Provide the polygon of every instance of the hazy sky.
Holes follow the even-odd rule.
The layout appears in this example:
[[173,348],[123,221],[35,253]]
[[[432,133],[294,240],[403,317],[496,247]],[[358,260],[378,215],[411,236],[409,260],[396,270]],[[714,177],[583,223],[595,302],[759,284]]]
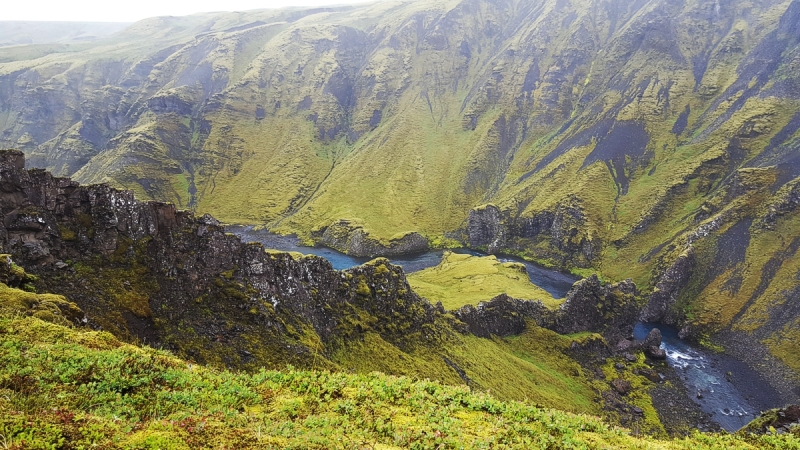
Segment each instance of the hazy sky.
[[358,3],[375,0],[189,0],[71,0],[4,0],[0,12],[0,20],[82,21],[132,22],[148,17],[168,15],[186,15],[198,12],[223,11],[239,11],[266,8],[278,8],[290,6],[313,6]]

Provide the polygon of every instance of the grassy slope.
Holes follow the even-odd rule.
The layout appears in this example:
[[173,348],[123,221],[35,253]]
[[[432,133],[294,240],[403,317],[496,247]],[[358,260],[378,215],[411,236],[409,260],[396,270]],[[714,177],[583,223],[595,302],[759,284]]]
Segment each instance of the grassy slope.
[[[268,223],[279,231],[306,234],[339,218],[355,219],[376,237],[384,240],[413,229],[433,237],[460,227],[471,208],[489,201],[527,218],[575,202],[587,219],[575,238],[589,236],[603,241],[603,252],[591,265],[608,279],[632,278],[647,293],[698,227],[727,211],[736,220],[761,214],[753,209],[770,198],[764,192],[750,193],[732,205],[724,182],[759,156],[800,107],[791,94],[798,87],[797,50],[790,40],[778,67],[761,82],[761,73],[753,70],[750,53],[772,35],[790,1],[753,5],[746,15],[726,6],[715,12],[708,2],[649,2],[643,7],[576,0],[568,2],[466,2],[400,3],[386,2],[293,18],[284,12],[211,14],[143,21],[114,39],[41,56],[42,48],[14,49],[13,61],[0,67],[10,90],[18,70],[41,80],[39,86],[14,94],[30,101],[19,110],[0,111],[5,145],[18,145],[30,152],[70,148],[82,155],[95,151],[77,131],[76,104],[85,114],[112,109],[135,120],[119,130],[106,130],[117,139],[78,173],[82,181],[107,181],[133,189],[141,196],[191,205],[189,177],[197,184],[197,208],[229,222]],[[781,293],[797,286],[787,261],[753,302],[748,301],[761,282],[761,268],[797,230],[783,223],[780,231],[754,231],[746,262],[708,280],[698,274],[682,294],[680,307],[687,317],[711,333],[727,326],[747,331],[764,322],[769,308],[787,303]],[[553,154],[564,142],[606,119],[641,123],[649,136],[643,157],[626,156],[611,173],[603,160],[583,167],[603,136],[567,145],[561,155]],[[760,338],[783,360],[796,368],[798,336],[790,322]],[[183,115],[154,114],[146,101],[177,90],[189,96],[195,109]],[[706,243],[697,245],[702,255],[697,273],[712,273],[717,252],[713,241],[733,223],[728,222]],[[527,249],[526,256],[547,262],[555,247],[548,238]],[[688,106],[686,130],[676,135],[671,129]],[[44,106],[56,116],[43,125],[33,113]],[[631,181],[625,194],[614,181],[622,172]],[[741,290],[726,289],[727,282],[742,275]],[[168,51],[148,65],[136,66],[167,47]],[[706,72],[695,75],[696,61],[707,62]],[[257,20],[265,23],[243,30],[234,28]],[[264,108],[265,119],[255,118],[258,105]],[[769,176],[755,184],[769,190]],[[339,128],[333,139],[319,135]],[[129,88],[108,89],[124,81]],[[380,123],[369,123],[378,111]],[[757,70],[770,66],[756,61]]]
[[[505,400],[527,400],[559,410],[598,415],[602,413],[596,403],[595,386],[579,364],[564,354],[575,339],[532,326],[522,335],[514,339],[486,339],[469,336],[456,335],[439,349],[426,348],[422,346],[401,350],[385,342],[376,334],[368,334],[363,341],[347,343],[333,355],[332,360],[344,367],[366,374],[376,370],[389,374],[431,379],[445,384],[458,385],[466,383],[476,390],[490,392],[497,398]],[[466,379],[460,377],[443,358],[445,358],[464,372]]]
[[444,307],[449,310],[454,310],[468,304],[474,305],[503,293],[515,298],[543,301],[547,307],[555,308],[561,303],[545,291],[530,282],[523,265],[515,263],[500,263],[494,256],[482,257],[447,252],[438,266],[413,273],[408,276],[409,283],[416,292],[433,303],[441,301]]
[[628,431],[606,425],[597,418],[537,408],[528,403],[503,402],[485,394],[474,394],[464,387],[449,387],[433,382],[377,374],[361,375],[293,370],[263,371],[253,374],[232,373],[189,364],[165,352],[123,344],[107,333],[79,331],[32,318],[5,318],[0,319],[0,435],[5,448],[98,447],[135,449],[234,448],[348,448],[368,446],[374,448],[634,448],[798,448],[800,443],[794,435],[751,437],[696,434],[683,440],[667,441],[631,436]]
[[[590,334],[563,336],[529,323],[525,333],[511,338],[480,338],[455,332],[450,324],[455,319],[448,315],[421,330],[409,328],[406,316],[395,313],[391,326],[403,331],[405,340],[398,340],[374,331],[365,331],[354,336],[344,336],[324,345],[312,329],[304,327],[302,341],[310,350],[307,358],[287,359],[279,355],[275,348],[296,342],[298,330],[291,328],[285,335],[265,340],[258,336],[252,336],[250,350],[262,363],[249,366],[249,370],[280,369],[293,361],[305,369],[349,371],[353,373],[368,374],[378,370],[387,374],[432,380],[447,385],[466,385],[476,391],[490,392],[500,400],[526,400],[545,407],[582,414],[601,415],[613,423],[619,423],[621,418],[601,408],[600,393],[611,389],[609,384],[581,366],[573,357],[573,346],[596,345],[601,336]],[[81,322],[85,313],[61,296],[29,293],[0,284],[0,316],[8,318],[32,317],[64,325]],[[118,329],[112,319],[126,309],[147,308],[137,291],[141,287],[137,281],[125,289],[120,280],[131,279],[130,273],[104,273],[82,266],[75,268],[81,279],[94,282],[108,276],[119,283],[119,288],[96,286],[101,297],[108,297],[107,314],[112,321],[104,321],[104,328],[131,342],[139,341]],[[182,326],[179,319],[176,330],[166,336],[165,342],[174,342],[176,351],[195,356],[201,355],[209,367],[224,368],[227,353],[236,351],[236,345],[220,346],[216,343],[200,339],[191,327]],[[638,388],[627,399],[644,410],[644,417],[635,419],[638,429],[656,435],[666,435],[647,393],[652,385],[639,376],[627,371]],[[347,321],[350,326],[368,330],[379,319],[360,309]],[[20,267],[12,266],[15,282],[21,283],[30,278]],[[221,297],[216,302],[229,303],[232,299]],[[174,326],[161,321],[159,326]],[[93,321],[99,316],[91,314]]]

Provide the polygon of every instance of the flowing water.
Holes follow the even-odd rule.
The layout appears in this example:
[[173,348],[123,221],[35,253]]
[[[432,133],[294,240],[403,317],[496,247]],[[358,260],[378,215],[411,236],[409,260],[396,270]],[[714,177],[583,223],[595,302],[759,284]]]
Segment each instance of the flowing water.
[[[336,270],[343,270],[363,264],[371,259],[350,256],[332,249],[324,247],[309,247],[300,245],[296,237],[277,235],[264,230],[254,230],[252,226],[227,226],[226,230],[239,236],[245,242],[260,242],[265,248],[283,251],[290,251],[316,255],[328,259]],[[525,265],[531,282],[545,290],[556,298],[563,298],[578,278],[550,269],[544,268],[518,258],[501,256],[497,259],[503,262],[518,262]],[[443,251],[437,250],[417,254],[388,257],[391,263],[402,267],[407,274],[438,265],[442,260]],[[485,256],[477,252],[457,248],[454,252]]]
[[[724,429],[734,431],[745,425],[759,413],[751,398],[746,398],[729,379],[725,370],[733,366],[740,370],[747,370],[744,365],[727,356],[715,354],[694,347],[679,338],[676,329],[658,324],[638,323],[633,333],[636,339],[644,339],[651,329],[656,327],[660,329],[663,337],[662,346],[666,352],[669,365],[677,371],[691,393],[690,397]],[[363,264],[371,259],[350,256],[327,247],[309,247],[300,245],[296,237],[277,235],[264,230],[254,230],[252,226],[227,226],[226,230],[240,236],[245,242],[258,242],[270,249],[317,255],[328,259],[336,270],[343,270]],[[532,283],[544,289],[556,298],[563,298],[578,278],[533,264],[515,257],[499,256],[498,260],[505,262],[516,262],[524,264]],[[438,250],[418,254],[388,257],[391,263],[402,266],[406,274],[439,265],[444,251]],[[455,252],[484,256],[477,252],[459,249]]]
[[735,360],[725,355],[712,353],[693,347],[678,337],[678,332],[674,328],[659,324],[639,323],[634,330],[634,337],[639,340],[643,340],[654,327],[661,331],[663,338],[661,346],[666,351],[668,364],[682,377],[692,399],[700,406],[703,411],[711,415],[711,419],[727,431],[736,431],[751,421],[760,411],[729,380],[731,376],[725,370],[733,365],[738,365]]

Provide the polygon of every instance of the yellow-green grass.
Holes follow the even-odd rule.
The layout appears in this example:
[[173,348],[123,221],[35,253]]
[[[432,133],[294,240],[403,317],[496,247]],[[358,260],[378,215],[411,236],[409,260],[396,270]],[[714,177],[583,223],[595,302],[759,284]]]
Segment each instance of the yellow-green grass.
[[409,282],[415,292],[433,302],[441,302],[446,309],[454,310],[466,305],[476,305],[482,301],[487,301],[500,294],[504,293],[515,298],[533,300],[541,300],[547,307],[554,308],[561,304],[561,299],[556,299],[545,290],[531,283],[523,264],[510,262],[506,263],[498,261],[495,256],[476,256],[449,252],[445,252],[440,265],[407,275]]
[[0,325],[0,435],[6,448],[59,448],[67,445],[78,448],[173,449],[208,448],[521,448],[749,449],[754,448],[799,449],[800,437],[793,433],[758,437],[696,433],[680,440],[666,440],[634,435],[626,429],[611,426],[594,416],[572,414],[534,406],[529,402],[503,402],[489,394],[472,392],[466,386],[450,387],[434,382],[379,374],[353,374],[295,370],[265,371],[249,374],[218,370],[187,363],[166,352],[122,343],[107,333],[80,331],[32,318],[1,318]]
[[[388,343],[375,333],[366,334],[363,339],[345,343],[331,358],[343,367],[365,374],[377,370],[388,374],[418,378],[428,378],[445,384],[458,385],[466,383],[476,390],[485,391],[502,400],[527,400],[543,406],[576,413],[598,414],[602,412],[597,403],[593,386],[579,364],[565,354],[574,339],[568,336],[562,336],[531,323],[521,335],[510,338],[495,337],[488,339],[467,335],[459,335],[435,349],[421,345],[401,349]],[[464,373],[466,380],[456,371],[456,367]]]
[[37,294],[9,287],[1,282],[0,284],[0,315],[7,316],[12,316],[25,314],[45,320],[64,325],[69,325],[69,320],[64,316],[73,317],[82,316],[80,309],[73,303],[68,300],[63,296],[51,294]]

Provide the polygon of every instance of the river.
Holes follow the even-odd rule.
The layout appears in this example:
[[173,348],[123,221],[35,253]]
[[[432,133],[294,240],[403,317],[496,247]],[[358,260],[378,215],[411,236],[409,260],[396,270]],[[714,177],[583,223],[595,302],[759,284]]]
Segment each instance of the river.
[[[311,247],[299,245],[297,238],[292,236],[282,236],[263,230],[256,230],[251,226],[226,226],[227,231],[237,235],[245,242],[260,242],[265,248],[286,251],[299,252],[305,254],[313,254],[328,259],[336,270],[343,270],[363,264],[373,258],[362,258],[350,256],[326,247]],[[498,256],[498,260],[502,262],[517,262],[525,265],[531,282],[545,290],[556,298],[563,298],[578,278],[558,271],[542,267],[516,257],[506,256]],[[387,257],[391,263],[402,267],[407,274],[438,265],[441,261],[443,253],[442,249],[417,254]],[[466,249],[453,249],[457,253],[465,253],[478,256],[487,256],[484,254]]]
[[762,409],[779,406],[774,403],[772,389],[760,376],[743,363],[725,354],[720,354],[691,346],[688,342],[679,338],[677,330],[663,324],[639,323],[634,330],[634,337],[639,340],[643,340],[653,328],[659,328],[663,337],[661,347],[665,350],[668,363],[682,379],[690,394],[690,398],[717,423],[724,429],[731,432],[737,431],[756,417]]
[[[757,400],[759,388],[759,376],[745,365],[728,356],[714,353],[693,347],[685,341],[680,339],[676,330],[670,327],[658,324],[638,323],[634,331],[634,338],[643,340],[652,328],[658,327],[663,335],[662,347],[666,351],[668,363],[681,377],[690,393],[690,397],[725,430],[736,431],[754,418],[760,411],[768,406]],[[309,247],[300,245],[296,237],[277,235],[264,230],[256,230],[251,226],[226,226],[228,231],[237,235],[247,242],[258,242],[270,249],[317,255],[328,259],[336,270],[342,270],[363,264],[371,259],[350,256],[326,247]],[[505,262],[518,262],[525,265],[531,282],[557,298],[563,298],[578,278],[571,275],[536,265],[518,258],[507,256],[498,256],[498,260]],[[390,262],[403,267],[406,274],[439,265],[444,251],[439,250],[419,254],[389,257]],[[726,371],[736,370],[737,376],[757,385],[752,389],[729,382]],[[455,252],[484,256],[482,253],[455,248]]]

